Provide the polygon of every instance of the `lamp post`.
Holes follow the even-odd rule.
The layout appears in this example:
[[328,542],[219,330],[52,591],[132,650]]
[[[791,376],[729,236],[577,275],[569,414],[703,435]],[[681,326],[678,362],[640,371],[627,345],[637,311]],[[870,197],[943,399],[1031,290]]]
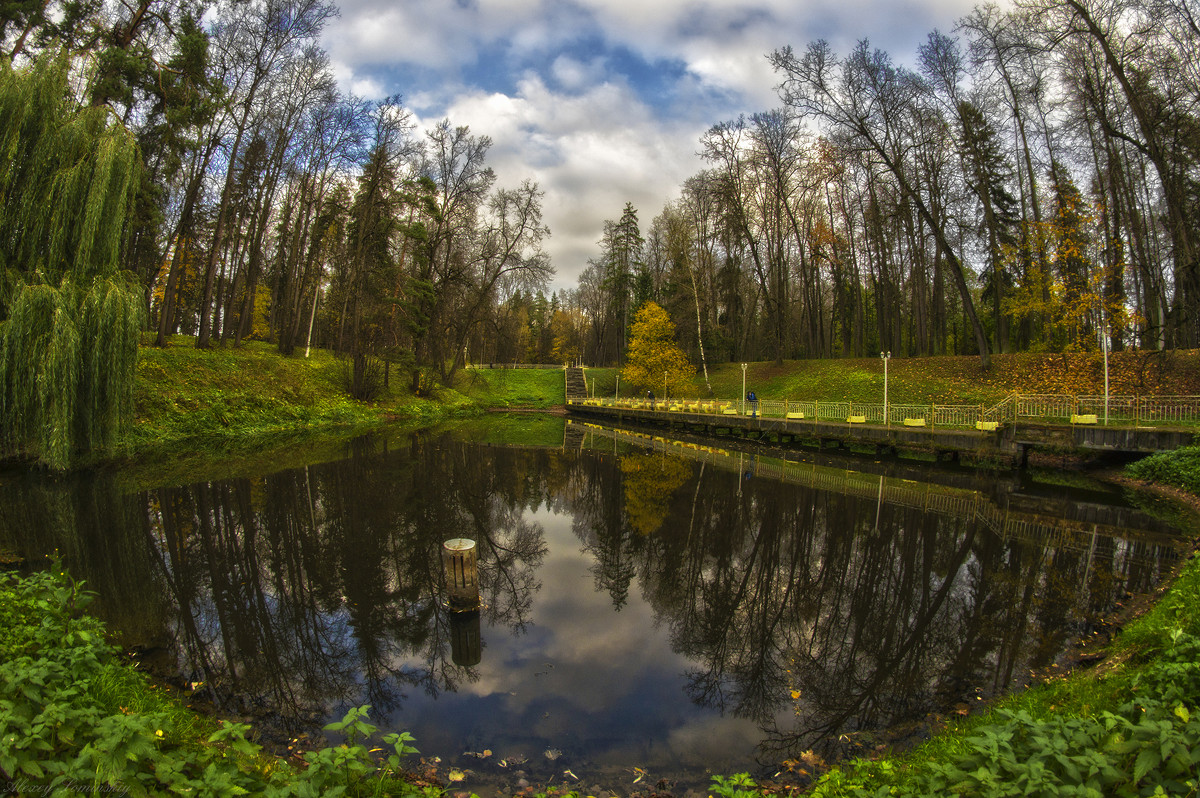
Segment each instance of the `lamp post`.
[[667,397],[668,389],[668,384],[667,380],[668,372],[664,370],[664,379],[663,400],[665,403],[668,399],[668,395]]
[[1109,333],[1106,316],[1104,310],[1103,301],[1101,301],[1100,309],[1101,321],[1101,331],[1104,361],[1104,393],[1105,397],[1104,414],[1104,425],[1107,426],[1109,422],[1109,408],[1110,404],[1109,383]]
[[885,426],[888,426],[890,422],[888,408],[888,362],[891,357],[890,350],[886,352],[879,352],[884,365],[884,376],[885,380],[884,389],[884,414]]
[[619,371],[616,375],[616,385],[614,397],[615,400],[619,400],[619,380],[620,376]]
[[742,377],[741,404],[741,415],[744,416],[746,391],[746,371],[748,364],[746,363],[741,363]]

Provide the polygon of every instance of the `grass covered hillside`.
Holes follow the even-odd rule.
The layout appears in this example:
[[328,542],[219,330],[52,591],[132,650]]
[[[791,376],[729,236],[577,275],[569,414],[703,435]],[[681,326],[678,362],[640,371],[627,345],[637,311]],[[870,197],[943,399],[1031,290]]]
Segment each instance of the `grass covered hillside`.
[[[564,372],[558,369],[500,370],[459,370],[451,386],[436,386],[429,397],[413,396],[406,377],[393,369],[387,384],[370,403],[348,397],[346,363],[325,350],[314,350],[310,356],[281,357],[272,345],[260,342],[198,350],[186,339],[176,339],[168,348],[141,347],[135,386],[135,423],[125,442],[127,452],[177,451],[180,445],[217,452],[256,447],[261,441],[317,431],[356,430],[395,421],[424,425],[454,416],[470,415],[490,409],[547,409],[564,403]],[[997,354],[991,371],[983,372],[976,357],[894,358],[889,362],[889,399],[895,403],[995,403],[1011,392],[1093,394],[1103,393],[1103,357],[1095,354]],[[875,358],[749,363],[745,386],[764,399],[880,401],[883,388],[883,363]],[[1200,351],[1181,352],[1121,352],[1110,355],[1110,390],[1113,395],[1200,395]],[[712,395],[733,400],[741,394],[741,364],[725,363],[709,367]],[[617,388],[618,368],[587,369],[588,388],[601,396],[612,396]],[[697,374],[692,396],[708,396],[702,375]],[[621,396],[642,392],[636,387],[620,381]]]
[[[1022,354],[994,355],[992,369],[983,372],[976,357],[956,357],[892,358],[888,365],[889,400],[896,403],[993,404],[1011,393],[1101,395],[1104,388],[1103,357],[1100,353]],[[818,360],[749,363],[746,373],[746,387],[765,399],[881,401],[883,388],[883,363],[879,357]],[[1111,395],[1200,395],[1200,351],[1146,352],[1111,352],[1109,361]],[[741,394],[742,370],[738,362],[709,365],[712,396],[734,399]],[[596,394],[611,397],[616,386],[616,369],[587,369],[589,387],[595,378]],[[701,373],[697,372],[692,396],[709,396]],[[627,397],[644,391],[621,380],[620,394]],[[661,394],[661,387],[647,386]]]
[[311,358],[278,356],[273,346],[253,341],[238,347],[193,348],[189,340],[163,349],[145,346],[140,349],[135,388],[135,424],[129,442],[136,449],[175,443],[227,437],[249,438],[334,426],[376,425],[397,414],[415,417],[436,414],[441,403],[452,407],[469,403],[461,397],[434,397],[434,401],[418,399],[405,391],[385,390],[376,403],[352,401],[344,387],[344,364],[326,351],[313,351]]
[[490,408],[546,408],[563,403],[564,377],[562,370],[496,371],[459,371],[452,387],[438,386],[426,398],[413,395],[406,375],[394,370],[372,402],[355,401],[347,394],[347,363],[326,350],[313,350],[310,356],[281,357],[273,345],[257,342],[198,350],[189,338],[177,338],[167,348],[140,347],[134,392],[135,422],[125,442],[127,451],[142,452],[177,448],[242,449],[267,439],[319,430],[366,428],[397,420],[426,425],[450,416],[474,414]]

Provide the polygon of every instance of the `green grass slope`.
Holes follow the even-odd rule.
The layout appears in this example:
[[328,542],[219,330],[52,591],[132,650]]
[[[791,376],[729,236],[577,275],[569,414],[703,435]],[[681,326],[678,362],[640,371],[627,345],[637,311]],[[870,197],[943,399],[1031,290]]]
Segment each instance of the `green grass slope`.
[[[978,357],[892,358],[888,363],[889,400],[896,403],[995,404],[1010,393],[1102,395],[1104,388],[1103,357],[1100,353],[1024,354],[993,355],[993,367],[982,371]],[[827,360],[785,361],[780,367],[770,362],[750,363],[746,371],[746,387],[765,399],[793,399],[871,402],[881,401],[884,384],[884,366],[880,357]],[[1108,360],[1111,395],[1200,395],[1200,351],[1167,352],[1113,352]],[[727,363],[710,366],[709,372],[714,395],[720,398],[740,397],[742,380],[741,364]],[[702,379],[697,376],[695,396],[707,395]]]
[[125,441],[126,452],[141,453],[188,447],[224,451],[257,446],[266,440],[306,433],[372,428],[395,420],[425,426],[449,417],[474,414],[489,408],[546,408],[563,404],[564,378],[562,370],[490,371],[458,371],[453,387],[437,386],[427,398],[413,395],[405,375],[393,370],[386,385],[372,402],[355,401],[346,393],[347,364],[327,351],[315,350],[308,356],[281,357],[272,345],[260,342],[198,350],[184,337],[165,348],[141,347],[134,394],[135,422]]

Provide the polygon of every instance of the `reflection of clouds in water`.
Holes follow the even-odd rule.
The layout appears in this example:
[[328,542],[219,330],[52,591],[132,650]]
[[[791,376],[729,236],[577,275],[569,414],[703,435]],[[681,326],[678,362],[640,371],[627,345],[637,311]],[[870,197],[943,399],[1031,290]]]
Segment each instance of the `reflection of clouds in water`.
[[664,745],[674,758],[678,758],[691,766],[697,767],[729,760],[732,752],[730,742],[746,735],[747,721],[728,717],[710,717],[695,719],[671,729]]
[[[677,675],[686,669],[686,661],[672,652],[664,635],[648,635],[643,631],[654,627],[654,613],[650,606],[641,600],[632,601],[619,612],[614,612],[609,595],[595,590],[590,560],[571,530],[572,517],[541,510],[527,519],[543,526],[549,550],[538,575],[543,587],[533,602],[532,623],[523,634],[514,636],[503,630],[485,628],[484,662],[479,666],[479,679],[461,689],[474,695],[502,694],[508,710],[519,715],[551,694],[568,706],[570,712],[600,712],[636,689],[639,682],[657,673]],[[613,668],[596,667],[611,662]]]
[[592,560],[572,531],[572,517],[541,510],[525,517],[544,528],[548,551],[537,574],[542,587],[533,600],[530,624],[520,633],[484,626],[484,653],[475,681],[461,683],[455,693],[439,696],[436,709],[413,696],[409,709],[441,716],[443,729],[458,724],[461,737],[488,747],[501,734],[513,741],[509,748],[526,752],[539,765],[544,748],[561,748],[573,767],[584,749],[598,762],[638,765],[653,761],[677,763],[680,767],[702,767],[714,761],[745,761],[760,736],[753,722],[719,717],[687,700],[680,681],[690,662],[672,651],[667,629],[655,625],[654,612],[637,591],[618,613],[607,593],[595,590]]
[[[372,720],[384,729],[413,731],[423,755],[455,759],[464,751],[494,750],[496,758],[525,756],[537,778],[607,770],[629,780],[632,765],[660,773],[675,767],[735,772],[826,733],[923,714],[938,692],[964,684],[1001,684],[1029,660],[1052,657],[1081,610],[1151,583],[1166,565],[1166,549],[1153,539],[1124,543],[1086,535],[996,537],[970,528],[954,513],[927,514],[909,503],[880,500],[878,477],[861,496],[700,466],[652,536],[638,535],[624,489],[630,481],[615,458],[504,449],[422,439],[380,464],[368,450],[345,462],[267,476],[252,506],[236,499],[259,488],[237,481],[154,491],[160,576],[107,584],[98,572],[85,574],[107,597],[129,582],[171,585],[185,605],[172,627],[182,646],[194,649],[207,682],[258,703],[265,696],[292,723],[310,730],[341,716],[347,703],[372,703]],[[466,669],[450,661],[455,629],[441,603],[440,542],[459,533],[481,543],[482,662]],[[95,533],[106,545],[132,526],[122,510]],[[847,472],[814,468],[799,475],[854,485]],[[28,516],[40,540],[64,543],[35,521],[49,512]],[[755,715],[771,733],[719,713]],[[483,769],[489,764],[471,758],[456,766]],[[799,686],[804,698],[794,704],[785,697]],[[549,748],[564,752],[556,762],[543,756]]]

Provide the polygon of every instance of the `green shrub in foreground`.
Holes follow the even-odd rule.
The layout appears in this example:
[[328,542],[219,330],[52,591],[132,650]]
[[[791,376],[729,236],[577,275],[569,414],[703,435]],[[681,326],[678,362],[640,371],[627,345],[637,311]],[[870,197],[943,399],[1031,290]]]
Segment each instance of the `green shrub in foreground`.
[[1200,446],[1191,446],[1157,453],[1128,465],[1126,471],[1133,477],[1160,484],[1179,488],[1200,496]]
[[1178,631],[1165,654],[1134,677],[1132,693],[1118,709],[1084,717],[1062,716],[1036,718],[1023,711],[999,710],[995,722],[977,728],[965,742],[970,754],[955,761],[926,761],[905,769],[890,761],[856,761],[823,777],[811,793],[815,796],[869,798],[880,796],[961,795],[988,798],[1007,796],[1076,796],[1090,798],[1134,796],[1194,796],[1200,793],[1200,640]]
[[345,744],[305,753],[306,767],[297,768],[263,755],[261,747],[247,738],[249,726],[224,722],[207,740],[195,739],[179,729],[181,713],[168,711],[136,712],[120,706],[107,706],[101,697],[107,669],[118,667],[100,621],[81,614],[90,599],[79,583],[57,569],[23,578],[0,574],[0,781],[11,781],[16,794],[69,795],[114,792],[132,796],[176,793],[197,796],[261,795],[270,796],[413,795],[421,792],[399,780],[402,758],[414,752],[408,733],[383,735],[384,761],[376,761],[364,743],[377,731],[367,720],[368,707],[351,709],[342,721],[325,727],[346,737]]

